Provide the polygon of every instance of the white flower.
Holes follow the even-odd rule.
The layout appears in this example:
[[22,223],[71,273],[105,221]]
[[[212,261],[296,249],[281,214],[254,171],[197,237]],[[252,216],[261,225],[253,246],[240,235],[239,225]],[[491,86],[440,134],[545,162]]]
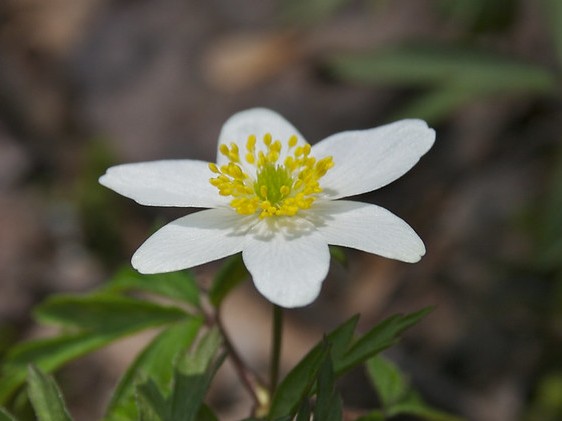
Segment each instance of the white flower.
[[121,165],[110,168],[100,179],[100,183],[144,205],[210,208],[180,218],[163,227],[148,239],[132,256],[132,265],[142,273],[159,273],[179,270],[195,266],[240,252],[258,290],[270,301],[284,307],[306,306],[317,297],[329,267],[329,244],[353,248],[407,262],[417,262],[425,252],[423,242],[408,224],[390,212],[376,205],[338,199],[371,191],[387,185],[407,172],[433,145],[436,133],[421,120],[404,120],[369,130],[343,132],[333,135],[311,147],[293,126],[277,113],[266,109],[251,109],[234,115],[223,126],[219,139],[217,164],[194,160],[169,160]]

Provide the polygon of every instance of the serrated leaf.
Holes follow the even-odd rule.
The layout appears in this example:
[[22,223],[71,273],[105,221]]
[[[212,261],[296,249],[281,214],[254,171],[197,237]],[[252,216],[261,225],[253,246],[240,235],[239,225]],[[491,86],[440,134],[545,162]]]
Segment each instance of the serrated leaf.
[[219,307],[223,300],[228,294],[233,289],[250,276],[242,260],[242,255],[239,253],[228,258],[218,272],[213,281],[209,293],[209,299],[213,306]]
[[217,328],[213,328],[202,338],[194,352],[187,355],[184,359],[179,361],[177,367],[174,380],[174,386],[170,400],[171,416],[171,421],[196,421],[197,415],[201,408],[205,395],[216,372],[224,360],[224,355],[214,362],[214,360],[221,343],[221,335]]
[[[272,399],[272,408],[270,411],[270,419],[274,417],[281,417],[294,412],[295,408],[301,403],[304,395],[311,388],[315,381],[315,377],[322,361],[322,356],[326,351],[326,344],[330,344],[331,354],[334,361],[339,358],[347,349],[352,340],[355,328],[359,319],[359,315],[355,315],[339,326],[309,352],[298,365],[294,367],[281,383]],[[308,367],[309,362],[312,366]]]
[[[136,299],[134,304],[121,308],[117,304],[125,302],[112,299],[108,300],[96,296],[81,300],[74,297],[53,298],[39,308],[40,319],[64,326],[89,328],[90,330],[44,339],[25,342],[14,347],[7,355],[0,372],[0,403],[5,401],[25,380],[28,363],[33,363],[46,372],[51,372],[70,361],[102,347],[120,338],[148,328],[155,327],[168,323],[187,319],[191,317],[178,308],[161,306]],[[127,309],[135,310],[127,314]],[[105,325],[98,320],[105,320]],[[80,307],[81,302],[84,306]]]
[[318,373],[317,388],[317,393],[316,404],[314,410],[314,421],[340,421],[343,419],[342,410],[342,401],[340,395],[337,393],[335,384],[336,378],[333,368],[332,361],[329,354],[327,354]]
[[136,329],[135,326],[146,327],[177,321],[189,316],[184,311],[177,307],[171,306],[164,306],[147,301],[121,296],[105,294],[96,294],[87,296],[67,295],[60,295],[49,298],[35,309],[35,315],[39,322],[70,328],[75,328],[105,332]]
[[15,418],[2,407],[0,407],[0,421],[17,421]]
[[316,381],[318,373],[326,356],[329,355],[330,347],[325,343],[321,346],[317,346],[302,359],[287,375],[279,385],[273,398],[268,418],[270,420],[289,415],[294,415],[304,399],[312,388]]
[[170,394],[166,397],[161,388],[151,379],[138,387],[138,400],[140,413],[157,414],[164,421],[200,421],[199,417],[205,416],[212,420],[214,415],[209,408],[205,409],[203,400],[214,375],[224,360],[225,355],[215,358],[221,343],[221,337],[218,329],[214,328],[205,334],[193,351],[177,361],[173,379],[173,386]]
[[433,408],[426,404],[416,391],[412,387],[410,382],[397,366],[387,359],[381,356],[377,356],[370,359],[367,363],[367,370],[369,378],[374,386],[381,401],[384,413],[389,417],[400,415],[413,415],[428,421],[460,421],[459,418]]
[[404,399],[409,390],[409,382],[395,365],[387,359],[379,355],[367,360],[367,371],[369,378],[374,386],[381,401],[382,407],[387,408],[399,402]]
[[335,371],[338,376],[358,365],[364,362],[371,357],[391,346],[398,340],[398,336],[408,328],[417,323],[433,309],[428,308],[404,316],[400,315],[391,316],[377,325],[355,342],[341,358],[334,360]]
[[146,378],[151,378],[161,390],[166,390],[165,386],[169,387],[173,376],[175,362],[181,354],[185,353],[195,338],[204,321],[200,318],[195,318],[173,325],[162,332],[150,343],[127,370],[116,389],[107,410],[106,421],[124,421],[137,419],[138,413],[134,395],[135,382],[136,376],[140,373]]
[[100,348],[119,337],[117,334],[110,335],[91,333],[80,333],[52,338],[37,340],[23,343],[16,346],[12,349],[0,373],[0,402],[5,402],[11,395],[25,380],[26,376],[27,364],[34,363],[44,371],[50,372],[76,358]]
[[52,377],[46,375],[31,364],[28,371],[28,386],[29,396],[36,415],[39,421],[70,421],[72,420],[66,408],[62,394],[56,383]]
[[99,292],[106,293],[112,293],[133,290],[143,291],[182,301],[198,308],[200,304],[199,295],[199,289],[195,279],[189,271],[179,271],[160,274],[141,274],[128,265],[117,272],[108,283],[101,288]]

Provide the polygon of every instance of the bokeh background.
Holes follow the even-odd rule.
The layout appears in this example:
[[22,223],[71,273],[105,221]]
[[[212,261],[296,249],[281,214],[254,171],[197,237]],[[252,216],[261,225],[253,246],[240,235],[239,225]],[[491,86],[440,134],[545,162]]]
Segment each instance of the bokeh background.
[[[291,367],[323,333],[355,313],[361,313],[361,326],[367,327],[389,314],[435,304],[435,311],[388,354],[409,374],[429,403],[477,421],[562,420],[562,115],[561,111],[562,3],[557,0],[207,0],[0,0],[0,357],[16,342],[50,333],[32,320],[32,307],[52,293],[91,291],[122,266],[155,226],[182,215],[185,211],[142,207],[98,185],[97,178],[112,164],[169,158],[214,159],[220,125],[234,112],[258,105],[275,109],[296,125],[312,144],[337,131],[369,128],[403,117],[425,118],[438,132],[436,145],[409,174],[385,188],[358,198],[387,207],[408,221],[425,241],[428,251],[421,263],[410,265],[347,250],[348,265],[334,263],[319,300],[308,307],[287,312],[284,368]],[[73,414],[80,420],[99,420],[116,380],[147,339],[141,336],[119,343],[66,367],[57,375]],[[267,366],[270,307],[249,282],[236,290],[226,303],[225,322],[245,358],[259,369]],[[247,414],[248,400],[226,367],[210,397],[227,420]],[[366,381],[359,370],[341,383],[346,405],[357,408],[372,407]],[[218,266],[210,264],[194,269],[203,286]]]

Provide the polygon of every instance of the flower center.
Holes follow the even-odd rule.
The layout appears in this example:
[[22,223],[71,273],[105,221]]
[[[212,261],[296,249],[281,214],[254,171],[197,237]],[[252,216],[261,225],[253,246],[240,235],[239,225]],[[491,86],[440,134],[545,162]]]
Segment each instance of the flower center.
[[[331,156],[318,160],[310,155],[311,149],[310,145],[297,146],[297,137],[293,135],[287,140],[285,158],[280,162],[281,153],[284,147],[280,140],[273,141],[271,134],[266,134],[262,140],[266,150],[256,151],[256,136],[250,135],[247,140],[243,163],[236,143],[220,145],[219,152],[228,159],[228,163],[219,167],[211,162],[208,167],[217,176],[210,179],[210,183],[218,189],[220,195],[233,197],[230,204],[239,214],[248,215],[259,213],[260,218],[275,216],[293,216],[301,209],[309,209],[319,193],[323,191],[318,182],[334,164]],[[255,175],[249,175],[245,169],[255,167]]]

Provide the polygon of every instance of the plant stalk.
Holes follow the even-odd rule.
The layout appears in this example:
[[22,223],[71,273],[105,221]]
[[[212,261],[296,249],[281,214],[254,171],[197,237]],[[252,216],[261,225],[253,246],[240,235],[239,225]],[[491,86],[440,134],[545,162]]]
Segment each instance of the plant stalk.
[[281,307],[274,304],[273,307],[272,334],[271,360],[270,365],[270,396],[272,397],[274,394],[278,383],[281,353],[282,341],[283,319],[283,310]]

